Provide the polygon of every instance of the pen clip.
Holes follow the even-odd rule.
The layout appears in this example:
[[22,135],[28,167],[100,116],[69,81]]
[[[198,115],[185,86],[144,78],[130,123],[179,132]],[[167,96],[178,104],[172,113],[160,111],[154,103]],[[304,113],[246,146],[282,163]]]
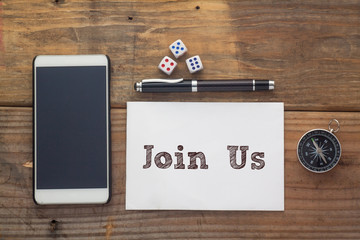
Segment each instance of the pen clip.
[[145,83],[178,83],[183,81],[183,78],[179,78],[181,79],[144,79],[140,82]]

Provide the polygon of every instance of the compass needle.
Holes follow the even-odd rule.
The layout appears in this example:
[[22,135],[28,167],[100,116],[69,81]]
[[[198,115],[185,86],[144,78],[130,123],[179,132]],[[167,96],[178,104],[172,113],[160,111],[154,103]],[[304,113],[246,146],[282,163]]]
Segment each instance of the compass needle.
[[324,162],[327,164],[327,162],[322,152],[319,153],[319,154]]
[[318,146],[318,145],[312,137],[311,139],[316,149],[317,156],[318,154],[325,163],[326,165],[327,163],[327,162],[323,154],[322,155],[322,151],[321,147]]

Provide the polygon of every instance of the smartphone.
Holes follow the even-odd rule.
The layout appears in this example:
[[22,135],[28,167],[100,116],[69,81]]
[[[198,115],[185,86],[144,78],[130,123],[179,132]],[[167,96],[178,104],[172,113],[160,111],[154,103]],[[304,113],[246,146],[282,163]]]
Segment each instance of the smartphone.
[[110,64],[109,58],[105,55],[41,55],[35,57],[33,63],[33,109],[34,157],[33,178],[34,200],[37,204],[100,204],[107,203],[110,199],[111,193],[110,178],[111,180],[110,141],[109,96]]

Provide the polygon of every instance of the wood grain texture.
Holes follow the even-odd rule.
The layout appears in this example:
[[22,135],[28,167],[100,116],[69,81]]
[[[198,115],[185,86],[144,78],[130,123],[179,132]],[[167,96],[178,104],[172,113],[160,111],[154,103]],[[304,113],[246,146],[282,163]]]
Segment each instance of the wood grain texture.
[[[125,211],[125,161],[126,109],[115,109],[111,110],[112,130],[112,148],[113,196],[110,204],[102,206],[36,206],[32,199],[32,169],[23,165],[32,159],[32,108],[0,108],[0,239],[47,239],[51,238],[68,239],[196,239],[200,238],[215,239],[245,238],[308,239],[360,239],[360,147],[360,113],[338,112],[300,112],[286,111],[285,117],[285,212],[217,211]],[[304,169],[297,160],[296,151],[297,142],[304,132],[313,128],[326,128],[329,119],[336,117],[341,122],[341,130],[336,134],[342,144],[343,152],[340,162],[333,170],[325,174],[313,174]]]
[[[125,107],[125,102],[134,100],[149,101],[278,101],[285,102],[285,110],[294,110],[359,111],[360,105],[360,1],[349,0],[341,1],[147,1],[124,1],[36,0],[32,1],[16,0],[2,0],[0,7],[0,38],[3,46],[0,49],[0,106],[32,106],[32,59],[37,54],[80,54],[101,53],[109,55],[112,61],[111,103],[113,107]],[[146,78],[168,77],[157,69],[158,64],[164,55],[171,55],[168,45],[180,37],[190,50],[186,55],[178,60],[179,65],[171,77],[191,77],[185,65],[185,58],[199,54],[206,69],[192,77],[199,79],[221,79],[244,78],[273,79],[276,83],[276,90],[272,93],[154,94],[140,94],[133,91],[134,82]]]

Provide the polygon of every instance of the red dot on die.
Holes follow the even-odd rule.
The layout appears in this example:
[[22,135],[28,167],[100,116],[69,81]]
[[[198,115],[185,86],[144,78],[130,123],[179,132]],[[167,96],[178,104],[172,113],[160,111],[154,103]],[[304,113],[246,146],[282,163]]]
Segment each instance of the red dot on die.
[[169,60],[170,59],[165,59],[165,62],[168,62]]
[[165,64],[163,64],[160,66],[164,68],[165,66]]
[[172,66],[174,66],[174,63],[172,62],[169,64]]
[[167,68],[167,71],[170,71],[170,68]]

